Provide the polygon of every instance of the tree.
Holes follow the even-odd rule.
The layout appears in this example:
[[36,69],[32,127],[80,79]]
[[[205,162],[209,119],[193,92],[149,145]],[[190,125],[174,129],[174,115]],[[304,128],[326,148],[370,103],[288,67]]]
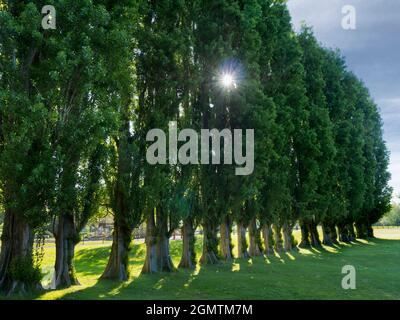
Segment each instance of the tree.
[[[55,287],[65,287],[79,283],[76,278],[73,263],[75,245],[79,242],[79,235],[89,219],[98,209],[98,196],[103,163],[105,158],[105,149],[101,146],[116,126],[115,113],[110,106],[114,92],[110,92],[110,85],[105,76],[108,72],[111,79],[115,80],[114,74],[120,71],[121,62],[126,63],[124,46],[131,47],[128,28],[120,30],[125,20],[119,17],[129,5],[129,1],[118,4],[109,3],[106,7],[102,4],[82,3],[71,1],[57,7],[59,16],[57,32],[51,35],[46,42],[44,57],[47,59],[55,87],[60,89],[56,95],[57,122],[54,128],[52,146],[54,155],[57,160],[56,192],[52,210],[55,218],[54,231],[56,242]],[[121,49],[116,56],[114,48]],[[79,181],[86,176],[87,181]],[[126,70],[126,64],[122,67]],[[129,86],[121,87],[125,89]]]
[[285,4],[279,1],[270,1],[263,6],[266,26],[260,26],[263,42],[266,46],[270,42],[272,47],[266,47],[266,56],[261,62],[264,68],[263,82],[266,95],[272,97],[276,106],[276,134],[273,141],[275,154],[272,158],[270,170],[266,180],[263,198],[264,205],[268,210],[264,216],[267,231],[270,224],[274,223],[275,247],[278,251],[283,250],[281,231],[284,225],[286,243],[285,246],[288,251],[293,247],[291,233],[292,227],[296,220],[300,218],[302,222],[312,220],[313,212],[311,207],[316,195],[316,181],[318,173],[318,168],[316,158],[318,151],[316,147],[316,132],[310,125],[310,115],[306,93],[304,69],[302,63],[302,55],[301,48],[291,28],[290,16]]
[[[149,129],[158,128],[166,132],[170,131],[170,121],[178,121],[180,112],[180,107],[187,95],[187,83],[185,73],[187,65],[184,61],[184,54],[188,53],[186,28],[177,28],[178,24],[186,26],[187,12],[184,4],[166,0],[148,3],[141,3],[140,9],[141,27],[137,35],[139,55],[137,59],[139,103],[138,117],[143,129],[143,142]],[[142,272],[147,273],[175,270],[169,251],[169,239],[172,233],[179,225],[179,213],[171,211],[170,201],[180,189],[177,185],[179,170],[176,159],[170,156],[169,165],[161,164],[155,165],[145,164],[144,173],[144,181],[146,208],[146,241],[147,251],[145,263]],[[140,149],[144,157],[146,148]]]
[[334,195],[335,197],[329,209],[331,218],[324,224],[326,231],[330,233],[330,238],[334,244],[337,240],[337,236],[336,225],[341,233],[340,240],[348,241],[344,228],[342,224],[349,212],[349,204],[347,195],[347,191],[351,186],[348,172],[349,168],[347,160],[347,147],[349,143],[350,135],[347,111],[345,100],[345,94],[342,82],[344,77],[345,63],[339,52],[326,49],[324,49],[323,68],[325,83],[325,87],[324,91],[329,111],[330,118],[333,124],[333,129],[336,149],[335,164],[330,178],[335,182]]
[[109,167],[105,177],[108,193],[108,201],[114,217],[113,240],[109,258],[101,279],[110,279],[125,281],[129,279],[129,253],[131,249],[132,232],[142,221],[145,204],[143,186],[143,171],[144,161],[141,151],[143,147],[143,135],[139,120],[135,113],[139,106],[136,84],[137,61],[137,25],[133,22],[138,22],[138,3],[134,1],[126,1],[116,5],[112,13],[114,30],[110,35],[112,37],[110,54],[108,58],[110,63],[108,72],[109,77],[103,85],[106,89],[106,96],[116,112],[117,129],[109,135]]
[[303,239],[303,244],[310,243],[314,246],[321,245],[316,227],[319,223],[323,222],[323,243],[327,245],[332,245],[331,232],[332,224],[330,215],[334,213],[331,207],[335,206],[335,180],[331,178],[334,177],[334,159],[336,154],[336,150],[333,131],[333,125],[329,116],[329,111],[324,91],[326,86],[323,71],[323,50],[318,43],[313,34],[311,29],[304,26],[298,37],[303,50],[303,64],[305,69],[306,75],[305,81],[307,90],[308,104],[308,108],[310,116],[310,126],[314,129],[317,136],[316,147],[317,148],[316,159],[318,166],[318,177],[316,181],[317,187],[314,201],[311,205],[313,213],[310,219],[302,225],[303,230],[303,234],[311,236],[307,239]]
[[391,210],[382,217],[377,224],[379,225],[386,226],[399,226],[400,224],[400,208],[398,204],[392,204],[392,206]]
[[365,159],[364,170],[364,174],[365,194],[362,208],[355,220],[355,225],[358,238],[364,238],[373,237],[373,233],[372,224],[376,222],[385,214],[390,211],[390,205],[392,190],[388,185],[390,175],[388,171],[389,156],[384,142],[382,138],[382,121],[376,105],[372,100],[368,91],[365,87],[361,81],[358,101],[357,106],[363,114],[363,135],[365,143],[363,153]]
[[[236,3],[221,1],[199,1],[194,9],[195,15],[195,44],[194,48],[196,60],[198,64],[200,82],[195,109],[201,116],[199,123],[202,129],[220,128],[229,126],[227,115],[230,104],[234,99],[227,92],[223,93],[218,85],[218,76],[224,72],[224,62],[228,63],[232,53],[232,36],[230,32],[235,24],[231,21],[239,21],[239,9]],[[218,182],[223,182],[225,187],[228,181],[221,165],[212,164],[205,166],[201,166],[199,172],[200,199],[202,216],[203,240],[203,252],[199,262],[206,264],[215,264],[219,262],[218,243],[218,227],[224,219],[222,231],[222,252],[226,259],[230,259],[232,248],[229,235],[231,226],[227,213],[228,207],[224,204],[219,202],[215,196],[219,190]]]
[[56,89],[49,78],[46,60],[41,58],[47,33],[40,29],[41,15],[36,2],[24,3],[7,2],[2,8],[0,19],[0,63],[1,67],[0,88],[0,155],[1,159],[0,170],[0,180],[5,213],[0,258],[0,289],[8,293],[21,292],[40,287],[41,274],[40,263],[40,256],[34,253],[33,244],[35,235],[49,219],[48,207],[54,188],[55,163],[51,147],[51,131],[54,125],[54,107],[52,97]]

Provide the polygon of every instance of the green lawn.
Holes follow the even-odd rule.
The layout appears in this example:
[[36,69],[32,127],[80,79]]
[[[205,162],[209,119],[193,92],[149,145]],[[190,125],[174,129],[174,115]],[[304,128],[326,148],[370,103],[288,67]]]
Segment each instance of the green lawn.
[[[351,245],[341,245],[336,248],[325,247],[321,250],[301,250],[295,253],[276,255],[272,257],[246,260],[238,259],[231,263],[225,263],[218,266],[199,267],[194,271],[180,271],[170,274],[140,275],[145,251],[144,244],[134,244],[131,254],[131,279],[126,283],[97,280],[106,265],[111,243],[94,243],[78,245],[76,257],[76,268],[81,285],[63,290],[52,291],[24,298],[49,299],[400,299],[400,229],[377,229],[376,234],[379,238],[371,242],[359,241]],[[357,272],[357,290],[345,290],[341,289],[342,267],[348,264],[353,265]],[[44,271],[49,272],[54,262],[54,247],[47,244],[44,262]],[[174,263],[178,264],[182,241],[172,241],[171,248]],[[198,241],[197,250],[201,251],[201,241]],[[295,237],[299,236],[297,231]]]

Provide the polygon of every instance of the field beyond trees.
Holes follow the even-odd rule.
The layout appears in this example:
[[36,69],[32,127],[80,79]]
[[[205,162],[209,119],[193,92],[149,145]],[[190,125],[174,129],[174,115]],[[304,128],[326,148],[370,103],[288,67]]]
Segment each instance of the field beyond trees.
[[[298,252],[276,254],[267,258],[237,259],[230,263],[223,263],[217,266],[198,266],[194,271],[182,270],[172,273],[164,273],[149,275],[140,275],[145,256],[145,244],[134,243],[130,256],[131,277],[124,283],[106,280],[98,281],[107,263],[111,242],[88,242],[78,245],[76,256],[76,269],[81,285],[62,290],[49,291],[35,296],[23,296],[29,299],[183,299],[400,299],[400,228],[376,228],[375,232],[377,239],[368,241],[360,240],[351,244],[342,244],[333,248],[325,246],[320,250],[312,249],[302,249]],[[343,265],[352,264],[356,269],[357,275],[356,282],[357,286],[356,290],[343,290],[341,286],[342,276],[341,272]],[[46,245],[43,266],[44,272],[49,272],[54,267],[54,246]],[[175,265],[179,263],[182,241],[171,241],[171,255]],[[200,256],[201,242],[198,238],[196,249]],[[300,238],[300,233],[296,230],[294,234],[296,238]],[[48,283],[48,273],[44,281]]]

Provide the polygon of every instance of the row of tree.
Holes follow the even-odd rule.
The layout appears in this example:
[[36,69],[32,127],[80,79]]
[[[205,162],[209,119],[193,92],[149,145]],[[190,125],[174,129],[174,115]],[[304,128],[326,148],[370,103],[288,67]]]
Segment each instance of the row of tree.
[[[0,257],[0,288],[8,292],[23,291],[40,285],[40,245],[44,229],[50,226],[56,240],[55,287],[64,287],[79,283],[74,268],[74,249],[86,224],[103,207],[114,215],[113,241],[108,264],[101,278],[125,280],[129,277],[129,253],[132,231],[142,223],[146,224],[146,258],[142,272],[172,271],[174,267],[169,252],[169,238],[174,230],[181,227],[183,236],[182,268],[193,268],[196,262],[194,247],[194,232],[200,225],[203,231],[203,251],[199,262],[210,264],[232,259],[232,224],[237,224],[239,257],[257,256],[275,250],[292,250],[296,245],[291,234],[294,224],[299,222],[302,234],[301,247],[322,245],[316,227],[322,224],[324,245],[373,236],[372,226],[389,208],[391,193],[388,183],[388,153],[382,138],[382,122],[377,108],[364,84],[348,69],[339,53],[321,46],[307,26],[298,34],[294,34],[285,1],[273,0],[161,0],[153,1],[131,0],[47,0],[56,7],[57,21],[56,30],[42,30],[41,25],[43,1],[8,1],[0,0],[0,195],[5,214]],[[179,128],[204,129],[255,129],[255,170],[251,176],[236,176],[234,166],[220,164],[204,165],[149,165],[146,160],[146,133],[153,128],[167,129],[169,121],[177,121]],[[226,71],[235,75],[237,87],[229,91],[220,86],[218,77]]]

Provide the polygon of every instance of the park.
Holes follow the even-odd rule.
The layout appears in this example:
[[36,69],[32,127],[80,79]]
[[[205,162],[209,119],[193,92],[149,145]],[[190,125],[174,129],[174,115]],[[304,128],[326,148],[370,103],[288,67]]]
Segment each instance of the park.
[[[391,182],[390,150],[386,142],[380,106],[364,80],[351,66],[342,52],[320,42],[318,33],[305,23],[295,31],[287,0],[225,1],[124,0],[118,1],[56,1],[43,9],[43,1],[0,1],[0,299],[70,300],[185,299],[299,299],[399,299],[399,262],[400,242],[398,196]],[[159,310],[178,314],[177,309]]]
[[[90,241],[77,246],[76,261],[76,270],[80,285],[60,290],[47,290],[26,296],[14,295],[3,299],[128,299],[193,299],[256,299],[331,299],[335,300],[360,299],[379,300],[383,299],[396,300],[400,298],[399,286],[400,276],[398,262],[400,258],[400,227],[379,227],[376,231],[377,238],[369,241],[362,240],[349,244],[342,243],[334,247],[322,247],[318,249],[301,249],[297,252],[274,254],[268,256],[249,259],[235,259],[228,263],[222,263],[217,266],[199,266],[193,270],[180,269],[172,273],[141,275],[145,248],[144,243],[134,240],[130,262],[131,276],[126,283],[98,279],[106,265],[111,241]],[[47,244],[42,268],[45,275],[43,282],[44,287],[50,286],[53,269],[55,248],[53,244]],[[344,290],[340,285],[344,276],[341,272],[344,265],[353,265],[357,272],[357,286],[355,290]],[[175,240],[170,243],[173,263],[178,266],[182,248],[182,240]],[[201,242],[197,241],[196,250],[199,254],[201,250]],[[295,238],[301,237],[299,232],[295,232]]]

